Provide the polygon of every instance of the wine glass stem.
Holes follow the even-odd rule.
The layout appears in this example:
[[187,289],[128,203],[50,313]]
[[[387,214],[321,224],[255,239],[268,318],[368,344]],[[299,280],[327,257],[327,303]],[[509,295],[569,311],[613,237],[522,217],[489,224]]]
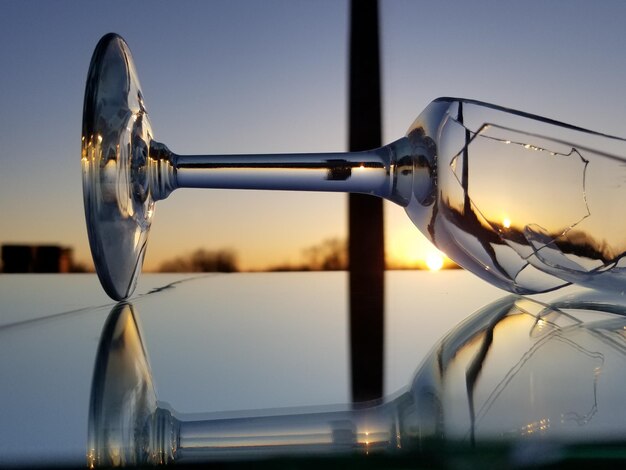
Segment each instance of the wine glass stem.
[[360,453],[366,454],[372,451],[387,451],[402,448],[397,407],[394,401],[386,404],[356,409],[270,416],[229,418],[198,420],[185,420],[175,419],[176,447],[173,457],[177,463],[187,463],[199,460],[221,460],[229,458],[295,456],[306,454],[326,455]]
[[368,151],[347,153],[240,155],[178,155],[171,152],[163,145],[153,141],[151,145],[151,158],[157,163],[152,182],[154,200],[164,199],[173,190],[179,188],[215,188],[347,192],[371,194],[383,198],[392,199],[394,183],[395,159],[392,145]]
[[257,155],[191,156],[176,156],[174,160],[176,171],[176,180],[179,187],[288,190],[358,192],[370,193],[381,196],[386,194],[389,177],[388,163],[379,152],[313,154]]

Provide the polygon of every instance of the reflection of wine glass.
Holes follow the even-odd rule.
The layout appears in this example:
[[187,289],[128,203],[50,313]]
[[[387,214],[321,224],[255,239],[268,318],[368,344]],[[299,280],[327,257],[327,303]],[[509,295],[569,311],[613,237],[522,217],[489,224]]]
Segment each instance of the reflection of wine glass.
[[[88,458],[90,466],[137,465],[292,456],[328,456],[359,454],[409,455],[452,444],[455,450],[498,443],[496,448],[518,450],[523,442],[558,442],[557,456],[569,455],[566,447],[625,439],[626,431],[622,394],[626,348],[626,308],[621,299],[604,295],[600,298],[571,298],[548,305],[512,295],[489,304],[460,324],[436,345],[406,389],[381,402],[368,403],[355,408],[347,406],[211,414],[181,415],[158,402],[134,307],[123,302],[113,309],[102,332],[95,365],[90,401]],[[540,460],[548,455],[534,455]]]
[[86,86],[82,135],[83,186],[88,232],[96,269],[107,294],[116,299],[127,298],[133,291],[141,266],[156,202],[175,189],[185,187],[296,190],[357,192],[376,195],[401,205],[418,228],[454,261],[495,285],[516,293],[534,293],[550,290],[572,282],[605,289],[621,290],[626,270],[625,206],[621,201],[626,172],[624,140],[509,109],[465,99],[441,98],[432,102],[412,124],[406,136],[386,146],[366,152],[318,154],[181,156],[173,153],[164,145],[154,141],[139,82],[128,46],[118,35],[110,34],[101,39],[92,58]]

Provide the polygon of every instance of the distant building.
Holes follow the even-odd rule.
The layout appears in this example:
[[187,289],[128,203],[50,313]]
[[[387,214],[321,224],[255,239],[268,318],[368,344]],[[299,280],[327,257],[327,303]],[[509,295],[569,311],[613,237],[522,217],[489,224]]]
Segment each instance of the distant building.
[[1,252],[2,262],[2,272],[7,273],[67,273],[72,271],[73,263],[73,249],[56,245],[28,245],[8,244],[2,246]]

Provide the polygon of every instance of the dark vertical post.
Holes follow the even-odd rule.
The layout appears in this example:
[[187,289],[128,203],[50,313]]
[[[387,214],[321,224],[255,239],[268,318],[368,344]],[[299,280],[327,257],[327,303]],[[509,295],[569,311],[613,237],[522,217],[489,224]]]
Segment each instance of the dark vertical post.
[[[464,207],[463,212],[465,215],[469,215],[471,211],[471,202],[469,196],[469,165],[468,148],[470,141],[470,133],[467,128],[465,131],[465,144],[462,155],[462,164],[463,162],[461,183],[464,193]],[[461,125],[464,125],[463,107],[463,103],[459,101],[458,110],[458,120]]]
[[[354,402],[365,401],[381,397],[383,392],[384,324],[383,304],[384,300],[384,256],[383,203],[382,199],[360,194],[350,194],[349,199],[349,273],[351,372],[352,398]],[[352,0],[351,7],[349,85],[349,151],[358,151],[376,148],[381,145],[381,107],[378,8],[377,0]]]

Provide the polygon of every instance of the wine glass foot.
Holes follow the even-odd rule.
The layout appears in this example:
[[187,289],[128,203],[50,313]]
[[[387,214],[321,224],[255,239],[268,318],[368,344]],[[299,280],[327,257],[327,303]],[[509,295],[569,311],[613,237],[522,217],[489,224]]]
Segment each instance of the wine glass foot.
[[149,187],[149,154],[152,132],[145,107],[140,85],[129,48],[123,39],[115,34],[108,34],[101,39],[94,52],[90,66],[86,85],[82,129],[82,154],[83,193],[89,240],[96,271],[107,294],[117,300],[125,299],[132,294],[143,262],[149,230],[154,211],[154,200]]
[[146,450],[142,444],[145,440],[144,435],[149,431],[151,420],[157,407],[156,397],[149,365],[133,309],[130,304],[120,303],[111,312],[105,324],[98,349],[92,382],[88,436],[88,463],[91,468],[98,466],[113,466],[140,465],[147,462]]

